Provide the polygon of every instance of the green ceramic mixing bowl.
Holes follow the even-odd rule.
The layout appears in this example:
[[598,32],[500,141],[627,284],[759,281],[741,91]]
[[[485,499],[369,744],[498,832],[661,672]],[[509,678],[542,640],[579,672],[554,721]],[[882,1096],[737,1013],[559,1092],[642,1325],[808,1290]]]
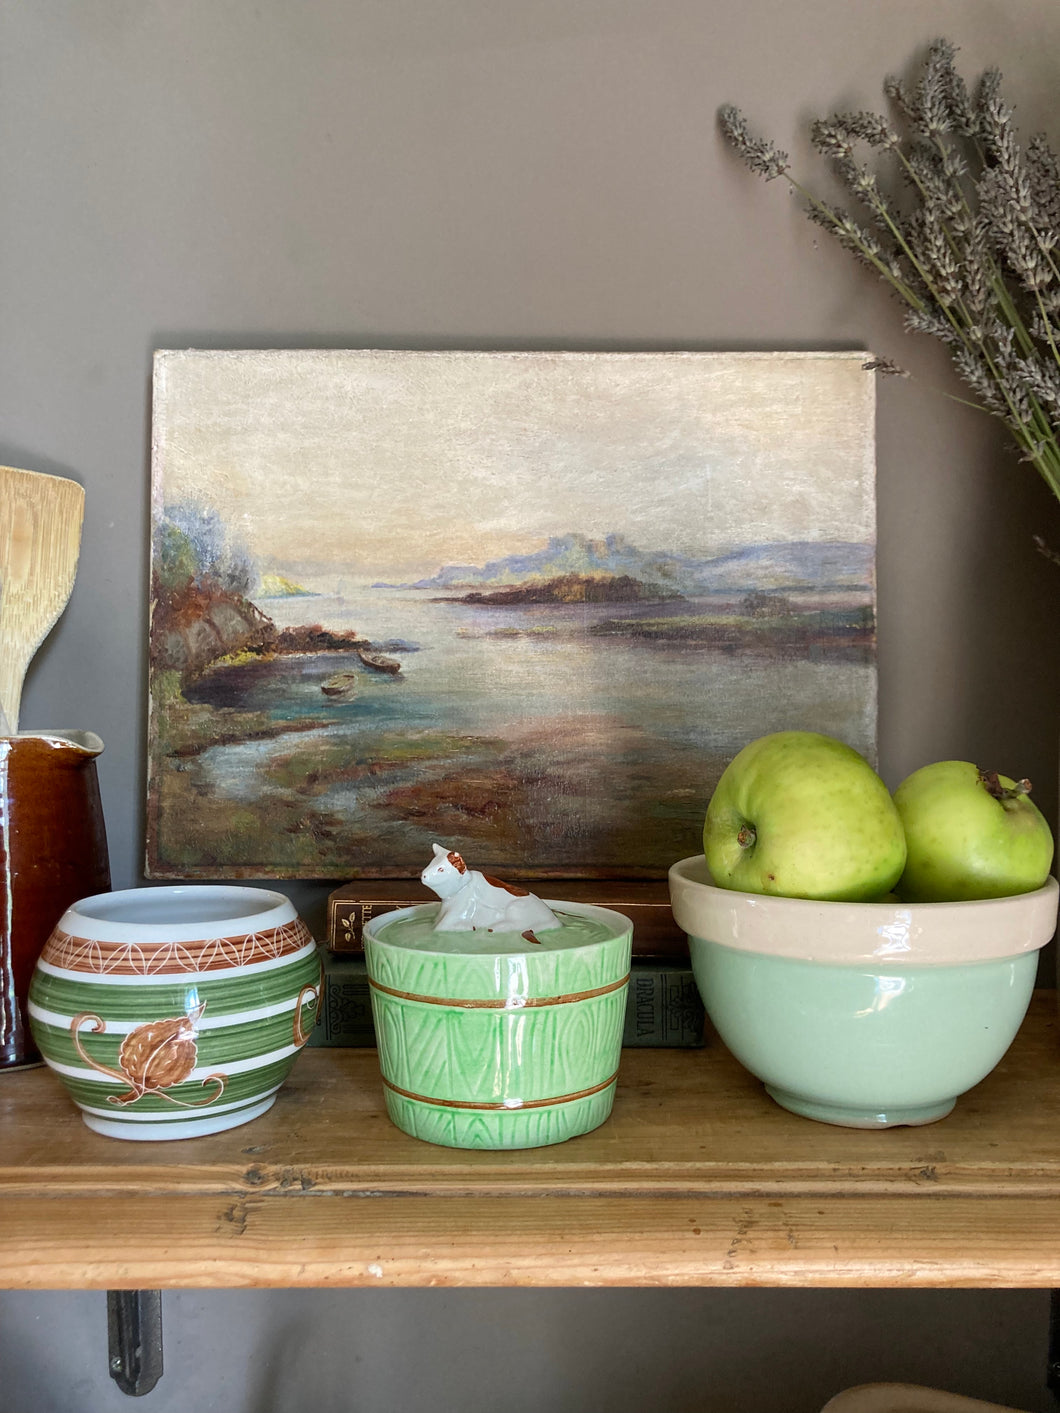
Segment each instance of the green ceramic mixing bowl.
[[1039,891],[1013,897],[961,903],[836,903],[755,895],[716,888],[701,855],[675,863],[668,878],[675,921],[688,935],[694,974],[711,1021],[726,1046],[784,1108],[808,1117],[851,1127],[874,1128],[934,1122],[949,1113],[959,1096],[984,1078],[1004,1056],[1023,1020],[1035,982],[1038,950],[1052,938],[1057,916],[1058,885],[1051,877]]

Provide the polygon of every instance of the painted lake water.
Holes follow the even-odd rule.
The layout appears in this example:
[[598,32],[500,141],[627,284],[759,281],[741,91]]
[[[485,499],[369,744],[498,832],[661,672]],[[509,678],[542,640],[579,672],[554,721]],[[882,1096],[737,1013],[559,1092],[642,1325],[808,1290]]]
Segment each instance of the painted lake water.
[[[875,665],[821,648],[810,660],[587,631],[600,620],[709,613],[719,608],[708,600],[645,604],[487,606],[433,598],[430,591],[368,587],[345,595],[260,600],[260,606],[279,627],[315,624],[337,632],[353,630],[402,665],[396,677],[365,668],[352,652],[294,656],[216,670],[185,690],[194,705],[262,714],[281,734],[214,745],[184,764],[182,808],[200,810],[206,871],[223,848],[216,870],[254,872],[264,859],[275,863],[260,876],[350,877],[418,873],[436,838],[490,867],[549,873],[660,874],[677,858],[699,850],[703,811],[721,768],[743,743],[770,730],[802,726],[838,735],[872,758],[875,750]],[[351,673],[349,697],[325,696],[322,685],[341,671]],[[275,847],[277,833],[290,835],[290,850]]]

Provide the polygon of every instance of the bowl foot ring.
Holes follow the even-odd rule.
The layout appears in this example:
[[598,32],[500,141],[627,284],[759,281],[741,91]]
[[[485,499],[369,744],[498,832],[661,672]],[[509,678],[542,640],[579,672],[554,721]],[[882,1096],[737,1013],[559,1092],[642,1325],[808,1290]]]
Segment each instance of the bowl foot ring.
[[890,1128],[902,1125],[915,1126],[933,1123],[947,1116],[955,1106],[956,1097],[921,1105],[891,1106],[884,1110],[873,1110],[865,1107],[840,1105],[819,1101],[767,1084],[765,1090],[779,1105],[797,1115],[838,1126],[866,1129]]
[[211,1114],[204,1111],[198,1116],[163,1122],[137,1121],[105,1117],[82,1111],[83,1122],[94,1131],[108,1137],[142,1141],[177,1140],[223,1132],[251,1121],[268,1111],[276,1101],[275,1091],[262,1099],[227,1113]]

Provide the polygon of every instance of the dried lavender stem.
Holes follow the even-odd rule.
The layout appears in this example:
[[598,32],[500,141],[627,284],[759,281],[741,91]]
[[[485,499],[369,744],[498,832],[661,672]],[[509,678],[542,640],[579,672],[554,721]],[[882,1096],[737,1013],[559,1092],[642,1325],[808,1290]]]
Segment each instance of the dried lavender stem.
[[[766,140],[753,137],[740,111],[729,107],[721,112],[726,135],[750,167],[768,180],[780,175],[804,199],[810,216],[880,276],[907,307],[909,327],[933,334],[949,347],[960,375],[979,400],[953,399],[1002,419],[1017,445],[1060,500],[1060,272],[1060,162],[1039,135],[1022,152],[996,69],[982,74],[974,99],[955,69],[955,46],[941,39],[931,46],[922,76],[914,90],[890,78],[884,86],[917,143],[906,155],[899,132],[886,119],[867,112],[840,114],[813,124],[813,146],[834,163],[841,182],[866,215],[855,218],[816,197],[791,174],[789,159]],[[853,155],[859,142],[892,157],[920,204],[908,222],[901,205],[881,188],[876,172]]]

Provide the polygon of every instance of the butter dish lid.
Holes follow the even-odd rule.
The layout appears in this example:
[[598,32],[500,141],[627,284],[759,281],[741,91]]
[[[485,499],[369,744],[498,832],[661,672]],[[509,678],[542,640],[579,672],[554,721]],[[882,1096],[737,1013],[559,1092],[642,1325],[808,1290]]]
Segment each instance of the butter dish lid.
[[580,903],[557,906],[564,921],[577,939],[565,946],[562,933],[544,934],[538,946],[526,941],[520,934],[489,932],[444,933],[432,930],[438,904],[423,904],[377,916],[366,922],[363,933],[369,983],[413,1000],[417,998],[500,1001],[508,1005],[525,1004],[532,999],[573,997],[595,992],[625,980],[629,972],[633,922],[610,910]]
[[365,952],[370,982],[408,996],[455,997],[517,1003],[519,998],[562,996],[612,985],[628,975],[633,923],[621,913],[592,904],[549,901],[468,869],[459,854],[435,846],[435,856],[420,878],[439,895],[441,901],[416,905],[383,914],[366,921],[364,929]]

